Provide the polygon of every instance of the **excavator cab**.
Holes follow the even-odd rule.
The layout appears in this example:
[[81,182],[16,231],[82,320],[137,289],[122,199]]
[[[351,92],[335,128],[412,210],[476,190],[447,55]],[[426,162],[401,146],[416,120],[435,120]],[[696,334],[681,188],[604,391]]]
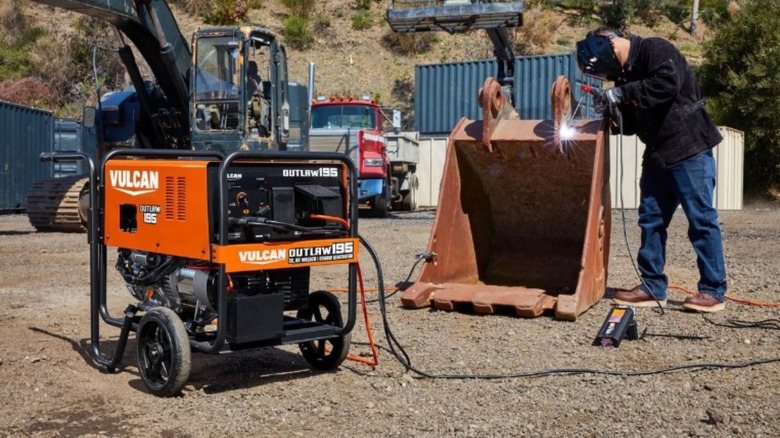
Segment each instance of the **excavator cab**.
[[195,149],[215,149],[226,151],[239,149],[260,150],[273,149],[275,145],[285,146],[289,122],[289,111],[285,112],[284,108],[290,106],[287,102],[287,70],[283,48],[270,33],[260,29],[242,28],[239,33],[234,29],[211,29],[198,31],[193,39],[194,65],[190,82],[193,96],[192,139]]

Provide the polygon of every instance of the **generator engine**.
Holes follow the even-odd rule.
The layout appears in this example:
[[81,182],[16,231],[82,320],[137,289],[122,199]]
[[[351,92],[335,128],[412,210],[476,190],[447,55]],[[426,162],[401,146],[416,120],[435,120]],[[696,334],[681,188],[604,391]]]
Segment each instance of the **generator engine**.
[[[147,252],[119,249],[116,268],[125,281],[129,293],[139,300],[139,307],[144,310],[160,306],[171,308],[177,313],[191,315],[194,321],[202,325],[210,322],[217,316],[216,287],[217,268],[198,261]],[[228,292],[237,296],[247,297],[262,294],[283,294],[284,310],[297,310],[306,304],[309,287],[310,267],[250,272],[231,274]]]

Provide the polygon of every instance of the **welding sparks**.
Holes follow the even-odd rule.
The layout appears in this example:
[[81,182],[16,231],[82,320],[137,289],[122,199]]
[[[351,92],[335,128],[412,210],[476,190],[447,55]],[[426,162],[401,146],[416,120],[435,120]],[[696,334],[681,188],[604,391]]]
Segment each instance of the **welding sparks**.
[[561,141],[567,141],[572,139],[576,133],[576,128],[568,125],[569,124],[562,120],[559,130],[559,136]]

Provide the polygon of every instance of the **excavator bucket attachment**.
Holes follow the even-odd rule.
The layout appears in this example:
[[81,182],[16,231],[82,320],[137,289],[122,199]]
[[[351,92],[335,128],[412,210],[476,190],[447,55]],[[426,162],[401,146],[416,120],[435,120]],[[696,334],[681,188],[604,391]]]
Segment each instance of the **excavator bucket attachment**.
[[456,33],[481,29],[494,29],[500,27],[517,27],[522,25],[523,1],[492,2],[474,1],[395,0],[389,3],[390,7],[386,10],[386,19],[393,31],[402,33],[443,30],[449,33]]
[[476,313],[493,313],[504,308],[523,316],[539,316],[546,310],[553,310],[558,319],[573,320],[603,297],[606,285],[611,218],[609,188],[608,151],[604,127],[600,121],[582,121],[575,127],[567,127],[571,105],[571,94],[568,80],[561,76],[554,85],[552,95],[555,119],[551,121],[521,120],[508,103],[495,79],[489,77],[479,96],[484,115],[483,121],[461,119],[451,134],[440,190],[438,210],[427,250],[435,254],[424,266],[416,282],[402,294],[405,307],[418,308],[433,304],[437,309],[451,310],[470,305]]

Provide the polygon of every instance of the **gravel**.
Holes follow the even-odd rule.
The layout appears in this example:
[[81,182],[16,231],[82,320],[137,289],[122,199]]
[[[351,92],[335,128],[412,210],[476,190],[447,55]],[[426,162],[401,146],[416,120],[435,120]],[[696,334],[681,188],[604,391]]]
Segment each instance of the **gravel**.
[[[652,336],[636,341],[626,341],[617,349],[604,349],[590,345],[609,309],[611,301],[604,299],[574,322],[559,321],[548,315],[533,319],[402,308],[398,294],[389,299],[386,315],[394,333],[410,354],[413,366],[432,374],[513,374],[561,368],[608,370],[619,374],[565,374],[509,379],[430,379],[409,372],[388,353],[378,303],[368,304],[371,325],[380,347],[380,364],[375,368],[349,361],[333,372],[313,372],[294,345],[218,357],[194,354],[191,377],[181,396],[162,400],[147,393],[138,375],[133,335],[118,373],[102,375],[91,362],[89,341],[88,248],[85,234],[35,233],[23,215],[0,216],[0,306],[4,310],[0,325],[0,436],[136,436],[191,437],[208,435],[295,436],[481,436],[780,436],[780,410],[777,406],[780,365],[776,362],[740,368],[708,368],[635,376],[626,373],[702,363],[738,364],[780,356],[780,341],[775,330],[756,328],[735,329],[722,326],[732,319],[755,321],[777,318],[777,309],[728,303],[726,311],[709,317],[680,311],[684,293],[670,290],[668,310],[663,316],[650,309],[636,309],[640,328],[651,334],[705,336],[705,340]],[[758,301],[780,301],[780,209],[770,205],[721,212],[730,295]],[[361,219],[360,231],[377,250],[388,288],[406,279],[415,254],[425,251],[435,214],[431,209],[394,215],[387,219]],[[694,254],[686,236],[686,221],[680,211],[670,229],[667,270],[673,283],[694,290],[698,278]],[[638,283],[623,238],[621,213],[615,210],[607,295]],[[342,267],[313,270],[311,290],[345,288]],[[115,271],[109,269],[109,308],[116,315],[132,300]],[[366,332],[361,320],[353,333],[352,354],[366,354]],[[639,241],[635,211],[626,211],[628,239],[634,253]],[[101,347],[107,352],[115,348],[119,330],[103,325]],[[360,255],[367,287],[373,287],[377,276],[365,251]]]

